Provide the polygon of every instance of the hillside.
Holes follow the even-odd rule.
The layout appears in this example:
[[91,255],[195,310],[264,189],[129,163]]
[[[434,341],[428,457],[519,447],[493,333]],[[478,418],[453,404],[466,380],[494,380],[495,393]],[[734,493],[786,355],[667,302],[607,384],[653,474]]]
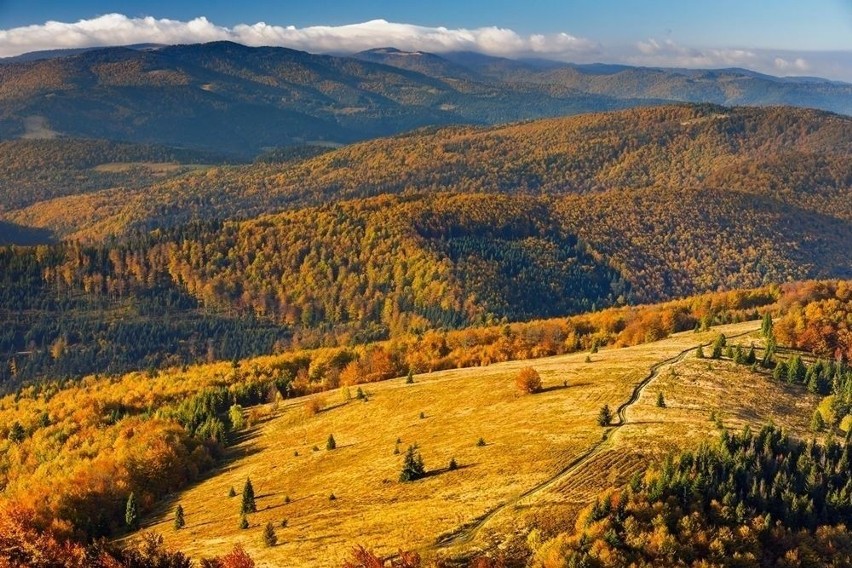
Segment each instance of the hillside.
[[852,85],[816,78],[777,77],[737,68],[700,70],[690,69],[635,67],[627,65],[575,64],[544,60],[515,60],[467,52],[452,52],[440,55],[418,52],[407,52],[391,49],[377,49],[355,54],[358,58],[416,71],[435,77],[451,77],[458,80],[498,81],[555,96],[577,93],[598,94],[618,99],[657,100],[728,105],[788,105],[821,109],[846,114],[852,113]]
[[[738,368],[728,362],[696,364],[692,357],[679,361],[677,355],[724,332],[730,337],[757,330],[758,322],[721,327],[700,335],[689,332],[661,342],[620,350],[602,350],[586,363],[582,354],[420,375],[409,386],[403,378],[366,387],[368,402],[345,399],[345,392],[321,396],[323,411],[313,416],[306,414],[306,401],[264,407],[245,441],[235,446],[228,466],[163,505],[142,527],[163,533],[167,543],[193,556],[225,554],[236,542],[242,544],[261,566],[340,566],[352,546],[359,543],[387,556],[401,549],[417,549],[427,558],[461,554],[472,547],[490,547],[489,538],[504,538],[514,532],[501,525],[510,520],[518,528],[553,516],[569,527],[575,514],[607,486],[626,483],[632,475],[673,448],[688,447],[715,436],[715,425],[706,417],[717,412],[729,428],[757,427],[772,420],[793,435],[806,436],[808,420],[819,399],[800,390],[773,385],[767,375]],[[614,409],[630,399],[631,391],[649,372],[653,368],[655,377],[628,410],[625,423],[615,429],[601,428],[594,421],[603,403]],[[399,483],[397,477],[405,448],[417,443],[431,476],[410,484]],[[231,487],[239,491],[249,477],[257,495],[258,514],[249,515],[249,529],[238,528],[240,498],[226,498]],[[513,381],[519,370],[531,365],[541,374],[544,390],[540,394],[519,396]],[[281,544],[266,550],[259,535],[267,521],[275,526]],[[464,528],[496,508],[497,512],[462,546]],[[187,527],[177,532],[170,527],[174,508],[179,502],[186,513]],[[667,409],[653,406],[659,391],[665,391]],[[325,448],[330,433],[338,445],[332,452]],[[451,457],[457,461],[459,470],[446,470]],[[733,340],[747,344],[756,337],[746,335]],[[567,465],[580,461],[571,471],[563,472]]]
[[62,136],[107,139],[199,148],[250,158],[265,148],[310,142],[343,143],[402,132],[421,126],[456,123],[494,123],[631,106],[636,101],[618,101],[605,96],[578,93],[556,96],[527,92],[491,82],[466,82],[461,84],[394,67],[351,58],[316,55],[288,49],[267,47],[251,48],[223,41],[200,45],[169,46],[156,49],[103,48],[55,58],[0,63],[0,138]]
[[[507,552],[528,558],[544,541],[570,529],[578,513],[599,490],[635,478],[630,474],[670,451],[714,436],[715,429],[773,422],[802,437],[819,396],[823,427],[847,429],[852,376],[846,364],[793,352],[775,343],[774,334],[807,313],[809,319],[784,331],[786,341],[820,338],[830,353],[848,331],[842,321],[832,327],[816,319],[825,301],[849,306],[849,282],[809,282],[795,285],[706,295],[655,306],[614,309],[552,320],[411,335],[361,347],[295,351],[252,359],[85,378],[84,382],[46,381],[0,398],[0,446],[6,459],[0,465],[0,543],[26,566],[34,559],[88,558],[72,566],[135,566],[128,556],[166,554],[149,538],[138,552],[83,544],[101,535],[126,535],[126,502],[134,500],[144,522],[196,555],[222,554],[241,541],[262,561],[295,562],[297,558],[332,566],[358,542],[387,551],[395,543],[429,555],[456,556],[503,541]],[[419,443],[429,475],[408,485],[396,481],[406,444]],[[227,499],[231,484],[238,490],[251,475],[258,512],[248,514],[248,529],[238,529],[239,499]],[[522,394],[515,383],[519,368],[538,368],[543,382],[540,392]],[[280,545],[260,549],[262,521],[274,522]],[[423,508],[418,532],[405,532],[412,507]],[[167,526],[178,503],[184,508],[185,528]],[[606,402],[614,415],[607,426],[595,425],[598,412]],[[300,545],[294,537],[307,531],[314,535]],[[207,538],[203,552],[188,542]],[[377,506],[388,514],[361,516]],[[134,533],[122,543],[138,542],[142,535]],[[412,379],[388,380],[411,372]],[[532,526],[539,536],[526,537]],[[449,470],[451,456],[459,467]]]

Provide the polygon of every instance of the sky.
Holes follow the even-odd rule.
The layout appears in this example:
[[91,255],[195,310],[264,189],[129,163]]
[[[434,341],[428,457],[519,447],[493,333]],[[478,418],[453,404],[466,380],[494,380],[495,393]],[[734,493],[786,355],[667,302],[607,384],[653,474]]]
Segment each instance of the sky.
[[0,0],[0,57],[36,50],[141,43],[193,43],[226,39],[250,45],[276,45],[314,52],[347,53],[380,46],[436,52],[471,50],[506,57],[536,57],[583,63],[597,62],[680,67],[743,67],[776,75],[815,75],[852,82],[852,0],[509,0],[433,0],[426,2],[375,0],[62,0]]

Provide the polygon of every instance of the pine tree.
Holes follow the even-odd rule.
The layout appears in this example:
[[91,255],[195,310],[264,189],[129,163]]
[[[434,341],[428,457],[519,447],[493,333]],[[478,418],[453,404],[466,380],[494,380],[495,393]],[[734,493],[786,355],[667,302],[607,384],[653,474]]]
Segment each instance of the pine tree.
[[126,503],[125,516],[125,525],[132,530],[137,529],[139,524],[138,510],[136,501],[135,494],[131,492]]
[[456,460],[453,456],[449,462],[448,466],[448,470],[450,471],[454,471],[458,469],[458,465]]
[[664,395],[662,391],[661,390],[658,394],[657,399],[656,406],[660,408],[665,408],[666,406]]
[[612,419],[612,414],[609,406],[605,404],[600,410],[597,420],[600,426],[608,426]]
[[7,437],[10,441],[17,444],[21,442],[25,439],[26,435],[25,431],[22,425],[17,421],[15,421],[10,428]]
[[253,513],[257,511],[253,487],[249,478],[247,478],[242,494],[241,513],[244,514],[249,513]]
[[263,535],[263,540],[266,547],[274,547],[277,543],[277,537],[275,533],[274,528],[271,522],[266,524],[265,529]]
[[239,524],[239,528],[244,530],[249,528],[249,522],[245,513],[241,513],[240,518]]
[[812,431],[817,432],[824,430],[826,425],[821,413],[819,410],[815,410],[814,414],[813,414],[810,426]]
[[184,512],[182,507],[179,503],[175,511],[174,524],[174,529],[178,530],[182,529],[185,525]]
[[228,493],[228,497],[231,498],[235,497],[236,496],[236,492],[233,486],[231,486],[229,491]]
[[400,482],[408,482],[423,478],[425,475],[425,469],[422,457],[419,452],[416,445],[411,445],[408,449],[404,458],[403,466],[399,478]]
[[414,374],[412,369],[409,369],[406,379],[406,384],[414,384]]
[[327,450],[332,450],[336,449],[336,442],[332,434],[330,434],[328,438],[326,446]]
[[788,382],[793,383],[801,383],[804,381],[807,371],[799,355],[793,355],[788,362],[787,377]]
[[773,323],[771,315],[769,312],[766,312],[763,317],[761,328],[761,332],[764,337],[768,339],[773,336]]
[[699,345],[696,352],[696,358],[700,359],[704,359],[705,357],[703,346]]

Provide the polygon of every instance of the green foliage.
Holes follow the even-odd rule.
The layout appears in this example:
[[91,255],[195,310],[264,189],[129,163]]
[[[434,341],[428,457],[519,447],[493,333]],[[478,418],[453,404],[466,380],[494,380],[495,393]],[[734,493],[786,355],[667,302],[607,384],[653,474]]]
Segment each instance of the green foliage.
[[336,449],[337,445],[335,439],[332,434],[329,434],[326,445],[326,449],[330,451]]
[[253,513],[257,511],[257,507],[256,507],[254,490],[251,482],[249,478],[247,478],[242,493],[242,498],[240,511],[242,514]]
[[174,522],[173,523],[175,530],[179,530],[185,527],[185,523],[184,512],[182,505],[178,504],[175,510]]
[[820,411],[815,409],[811,420],[810,427],[813,432],[820,432],[824,430],[826,426],[825,422]]
[[767,311],[764,315],[762,321],[761,328],[761,332],[765,339],[770,339],[773,337],[773,322],[772,318],[771,313]]
[[426,471],[422,457],[416,445],[410,445],[405,454],[402,467],[399,478],[399,482],[409,482],[424,478]]
[[824,446],[792,440],[780,430],[768,425],[755,434],[747,429],[738,435],[723,431],[718,443],[672,456],[642,476],[633,477],[629,489],[617,494],[604,494],[580,516],[583,522],[575,535],[560,535],[541,546],[553,562],[564,559],[597,567],[603,559],[619,558],[617,565],[656,565],[665,550],[665,565],[690,565],[696,558],[725,564],[722,550],[735,550],[752,558],[760,558],[768,565],[786,565],[784,561],[807,549],[809,561],[815,566],[830,565],[838,559],[852,557],[852,545],[846,528],[852,519],[852,502],[848,499],[852,482],[852,469],[848,466],[852,447],[830,441]]
[[233,486],[232,485],[228,493],[228,497],[231,498],[235,497],[237,495],[235,490]]
[[448,466],[448,470],[450,471],[454,471],[458,469],[458,464],[455,458],[454,457],[450,459]]
[[406,379],[406,384],[414,384],[414,375],[413,370],[409,369]]
[[604,427],[609,426],[612,420],[612,413],[607,403],[600,410],[598,415],[597,420],[598,425]]
[[135,495],[132,491],[128,497],[125,509],[125,525],[131,530],[136,530],[139,526],[139,513]]
[[[270,522],[265,525],[263,536],[263,541],[266,547],[273,547],[277,544],[278,540],[274,528],[273,524]],[[285,525],[286,527],[286,520]]]
[[238,527],[243,530],[248,529],[250,525],[247,517],[245,513],[243,511],[240,515],[239,524],[238,522]]
[[659,391],[657,397],[656,402],[656,406],[660,408],[666,408],[666,404],[663,392]]

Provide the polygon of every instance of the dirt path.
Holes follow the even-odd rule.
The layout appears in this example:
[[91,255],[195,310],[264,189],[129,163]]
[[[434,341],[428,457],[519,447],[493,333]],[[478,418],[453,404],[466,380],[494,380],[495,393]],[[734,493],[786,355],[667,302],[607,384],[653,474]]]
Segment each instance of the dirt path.
[[[569,463],[553,476],[534,486],[510,500],[499,505],[481,517],[441,537],[427,549],[434,551],[462,546],[471,543],[483,528],[497,515],[527,498],[539,493],[561,482],[583,466],[596,454],[618,429],[629,423],[626,414],[627,409],[637,402],[648,385],[659,376],[664,367],[676,364],[698,349],[699,345],[707,348],[712,342],[693,345],[677,354],[652,365],[648,373],[634,388],[629,399],[620,405],[617,409],[618,422],[607,428],[599,441]],[[754,333],[757,329],[751,330],[727,337],[731,339]]]

